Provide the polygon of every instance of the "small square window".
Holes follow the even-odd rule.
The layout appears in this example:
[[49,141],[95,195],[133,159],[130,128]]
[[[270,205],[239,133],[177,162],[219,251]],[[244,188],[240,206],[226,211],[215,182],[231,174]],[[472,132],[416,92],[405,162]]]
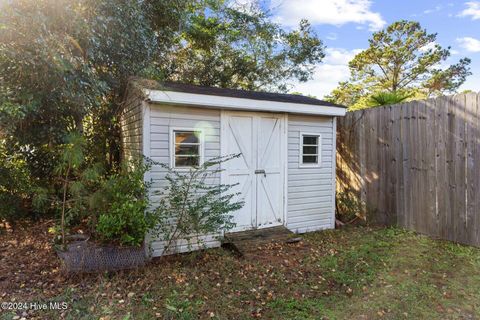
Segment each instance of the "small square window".
[[321,136],[318,134],[300,133],[300,144],[301,142],[300,151],[300,159],[299,159],[301,167],[316,167],[320,165],[320,156]]
[[201,151],[202,146],[201,131],[193,130],[173,130],[173,135],[172,139],[173,143],[173,155],[172,163],[174,168],[190,168],[199,166],[201,163]]

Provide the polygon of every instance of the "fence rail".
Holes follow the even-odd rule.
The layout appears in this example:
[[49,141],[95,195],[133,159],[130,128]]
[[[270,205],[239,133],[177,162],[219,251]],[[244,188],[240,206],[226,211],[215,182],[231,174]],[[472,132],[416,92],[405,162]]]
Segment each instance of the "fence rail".
[[351,112],[337,122],[337,184],[339,191],[350,189],[366,204],[366,209],[379,223],[394,224],[435,237],[473,245],[480,246],[480,94],[467,93],[399,104],[390,106]]

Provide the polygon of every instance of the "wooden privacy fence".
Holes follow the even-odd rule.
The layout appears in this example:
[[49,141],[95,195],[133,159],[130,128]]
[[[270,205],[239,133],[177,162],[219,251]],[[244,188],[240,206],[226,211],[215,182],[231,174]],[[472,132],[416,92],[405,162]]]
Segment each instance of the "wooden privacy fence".
[[337,134],[337,186],[340,192],[350,188],[365,204],[367,212],[379,222],[389,225],[394,224],[435,237],[480,246],[480,94],[467,93],[352,112],[347,113],[346,118],[338,119]]

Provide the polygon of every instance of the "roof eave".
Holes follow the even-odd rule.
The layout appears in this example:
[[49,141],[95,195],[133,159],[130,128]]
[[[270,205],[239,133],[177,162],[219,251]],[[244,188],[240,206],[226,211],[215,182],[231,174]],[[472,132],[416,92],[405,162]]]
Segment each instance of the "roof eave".
[[181,92],[164,90],[157,90],[143,89],[148,100],[154,103],[165,104],[187,105],[208,108],[216,108],[228,110],[266,111],[270,112],[302,114],[328,116],[345,116],[346,112],[346,108],[319,105],[295,103],[253,99],[230,97],[199,94]]

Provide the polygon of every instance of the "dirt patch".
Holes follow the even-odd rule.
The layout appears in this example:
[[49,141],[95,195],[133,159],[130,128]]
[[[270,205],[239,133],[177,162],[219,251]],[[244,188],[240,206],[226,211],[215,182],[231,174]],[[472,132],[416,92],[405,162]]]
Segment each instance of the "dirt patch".
[[49,228],[54,225],[52,221],[41,221],[39,222],[17,225],[15,231],[9,228],[0,235],[0,295],[4,297],[13,295],[26,298],[33,297],[37,297],[39,293],[54,295],[62,290],[58,285],[64,281],[64,277],[60,274],[60,262],[51,246],[52,240],[52,235],[48,233]]

